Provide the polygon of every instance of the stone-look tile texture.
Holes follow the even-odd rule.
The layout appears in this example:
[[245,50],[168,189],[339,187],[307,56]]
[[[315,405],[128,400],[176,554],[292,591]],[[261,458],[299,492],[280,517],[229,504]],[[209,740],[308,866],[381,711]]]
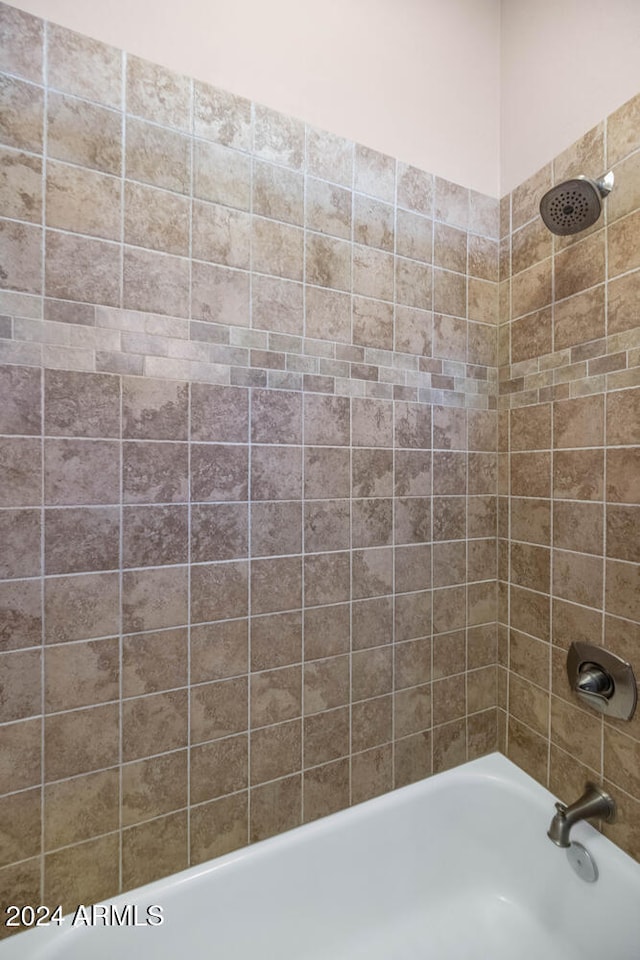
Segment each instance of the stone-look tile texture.
[[[606,782],[627,815],[606,831],[637,858],[640,724],[608,723],[579,707],[564,681],[564,652],[573,638],[599,641],[633,662],[640,644],[640,327],[640,245],[638,97],[499,203],[384,155],[0,4],[3,51],[0,201],[2,248],[0,307],[0,802],[11,825],[0,866],[24,880],[25,902],[90,903],[500,748],[559,795],[571,800],[586,775]],[[617,183],[598,224],[575,238],[552,238],[537,218],[538,199],[551,184],[575,173],[598,174],[611,166]]]
[[294,119],[125,54],[106,45],[5,7],[0,7],[6,58],[0,140],[0,230],[3,244],[0,361],[50,368],[297,390],[490,409],[495,405],[499,223],[495,202],[370,149],[312,128]]
[[[0,194],[3,289],[0,293],[0,686],[0,799],[15,825],[1,865],[27,875],[33,901],[90,902],[194,864],[499,748],[568,800],[588,774],[610,784],[628,815],[609,835],[637,857],[639,723],[609,724],[579,706],[565,686],[563,657],[572,638],[595,639],[634,661],[639,642],[640,423],[639,222],[637,97],[499,204],[472,191],[340,138],[0,5],[0,25],[15,53],[5,63]],[[597,226],[575,238],[554,238],[539,227],[537,199],[553,182],[578,172],[594,176],[612,165],[617,185]]]
[[[103,898],[368,798],[496,748],[496,587],[498,203],[401,162],[0,4],[5,94],[0,151],[0,230],[3,235],[0,305],[0,801],[15,822],[0,866],[28,873],[34,902],[73,904]],[[628,519],[622,512],[612,521],[619,538]]]
[[[640,287],[637,97],[501,202],[497,202],[369,149],[0,5],[3,50],[0,205],[3,258],[0,315],[1,740],[0,797],[15,824],[1,866],[30,873],[29,890],[67,904],[105,897],[502,746],[512,758],[569,800],[584,772],[611,784],[629,811],[637,809],[640,724],[609,724],[579,708],[564,681],[564,653],[572,638],[595,639],[633,660],[639,645]],[[599,223],[578,238],[552,238],[539,225],[536,202],[553,182],[582,171],[592,176],[611,166],[617,182]],[[623,820],[610,835],[638,857],[634,826]]]
[[[568,686],[565,669],[567,647],[576,639],[602,645],[629,660],[640,672],[640,321],[638,306],[640,287],[640,133],[637,122],[640,98],[636,96],[501,202],[499,372],[499,674],[498,685],[501,749],[567,802],[575,799],[587,777],[605,783],[618,800],[623,814],[605,833],[640,860],[637,815],[640,785],[636,772],[640,750],[640,720],[610,721],[583,707]],[[540,197],[552,185],[577,174],[612,168],[616,185],[599,221],[590,230],[572,237],[555,237],[545,231],[536,212]]]

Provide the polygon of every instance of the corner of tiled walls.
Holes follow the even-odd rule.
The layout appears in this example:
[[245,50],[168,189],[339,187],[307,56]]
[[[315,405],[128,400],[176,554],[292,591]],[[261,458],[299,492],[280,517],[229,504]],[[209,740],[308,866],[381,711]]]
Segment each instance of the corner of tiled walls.
[[496,404],[498,308],[498,202],[388,157],[2,5],[0,9],[1,262],[0,335],[0,817],[0,901],[73,904],[100,899],[436,772],[496,747]]
[[[580,705],[566,681],[566,650],[574,639],[602,644],[630,661],[640,676],[640,175],[640,95],[629,101],[502,201],[499,368],[499,694],[501,745],[510,757],[567,802],[577,798],[588,778],[605,783],[620,805],[619,823],[605,826],[606,833],[638,859],[640,853],[640,714],[631,723],[607,720]],[[571,238],[552,236],[537,215],[538,199],[553,185],[580,173],[595,178],[611,168],[615,175],[615,189],[604,202],[604,214],[592,228]]]

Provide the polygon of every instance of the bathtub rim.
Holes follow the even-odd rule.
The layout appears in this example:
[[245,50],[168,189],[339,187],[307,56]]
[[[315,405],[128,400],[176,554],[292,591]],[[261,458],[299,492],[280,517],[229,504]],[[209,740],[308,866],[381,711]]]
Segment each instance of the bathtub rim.
[[[128,903],[162,903],[166,891],[175,890],[193,881],[202,881],[229,866],[240,864],[247,859],[263,858],[294,847],[299,843],[300,831],[309,839],[332,832],[336,821],[344,828],[350,823],[362,822],[394,807],[400,807],[421,795],[425,798],[444,789],[471,787],[480,783],[496,784],[510,794],[523,797],[524,802],[540,811],[545,810],[551,819],[556,798],[550,791],[501,753],[497,751],[452,768],[309,822],[301,824],[280,834],[248,844],[243,847],[97,902],[120,907]],[[609,858],[618,863],[621,870],[630,877],[633,870],[639,883],[640,864],[587,822],[580,822],[572,833],[591,850],[596,858]],[[51,940],[47,935],[48,926],[20,932],[0,942],[0,960],[16,960],[23,956],[32,956],[34,960],[48,957]],[[73,933],[74,928],[67,924],[54,932],[57,939]],[[34,954],[18,953],[18,944],[28,945]],[[550,843],[542,831],[539,842]]]

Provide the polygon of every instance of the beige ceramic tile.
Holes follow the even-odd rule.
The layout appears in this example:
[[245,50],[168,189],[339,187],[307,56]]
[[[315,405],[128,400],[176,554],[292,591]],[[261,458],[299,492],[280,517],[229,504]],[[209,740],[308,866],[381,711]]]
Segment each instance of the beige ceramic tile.
[[394,211],[393,206],[356,194],[354,201],[354,238],[356,242],[392,252],[394,248]]
[[391,789],[393,772],[391,744],[354,755],[352,759],[352,803],[359,803],[379,795]]
[[306,159],[308,171],[311,175],[335,182],[347,187],[351,187],[353,175],[353,159],[354,147],[352,142],[322,130],[307,126],[306,139]]
[[44,895],[47,902],[61,904],[65,913],[75,909],[80,902],[93,903],[115,896],[119,888],[119,836],[115,833],[65,848],[46,855],[44,873]]
[[193,318],[200,319],[210,322],[249,327],[250,316],[249,274],[242,271],[193,261],[191,273],[191,314]]
[[248,735],[240,735],[193,747],[190,753],[191,803],[196,804],[244,789],[248,786]]
[[305,259],[306,281],[312,284],[339,290],[349,291],[351,286],[351,247],[346,242],[321,235],[309,233],[306,238]]
[[[302,174],[283,167],[255,160],[253,167],[252,196],[252,209],[254,214],[300,226],[304,225],[304,186]],[[229,158],[233,163],[233,155]]]
[[304,124],[294,118],[258,104],[255,107],[254,146],[255,155],[263,159],[280,163],[293,169],[298,170],[302,168],[304,161]]
[[216,739],[245,731],[248,725],[248,691],[246,678],[237,678],[214,683],[199,685],[191,689],[190,698],[190,734],[192,743]]
[[166,68],[128,54],[126,66],[126,104],[127,112],[161,125],[186,130],[191,130],[191,82],[187,77],[174,73]]
[[44,116],[44,98],[43,89],[11,77],[3,76],[0,80],[0,103],[2,107],[0,125],[0,138],[5,145],[38,153],[42,153]]
[[248,814],[247,791],[194,807],[190,810],[190,837],[191,845],[190,862],[194,864],[206,861],[213,857],[228,853],[245,845],[248,841]]
[[399,162],[397,173],[398,180],[397,187],[397,204],[412,211],[432,216],[434,191],[433,176],[415,167]]
[[117,830],[119,819],[119,775],[116,769],[90,774],[46,786],[44,792],[44,850],[49,851]]
[[[189,139],[180,133],[151,124],[139,119],[128,117],[126,121],[126,137],[125,170],[128,178],[180,193],[189,193],[191,189],[191,148]],[[198,197],[203,193],[203,188],[197,186],[203,179],[201,156],[205,149],[205,145],[201,145],[195,150],[194,171],[194,191]]]
[[251,736],[250,780],[252,786],[284,776],[301,769],[301,751],[302,731],[300,719],[286,722],[252,731]]
[[637,149],[638,143],[637,133],[638,127],[638,118],[640,114],[640,98],[637,94],[629,100],[607,118],[607,162],[610,166],[620,160],[630,152]]
[[248,577],[247,562],[235,561],[231,563],[211,563],[193,568],[191,578],[191,622],[204,622],[246,616],[248,599]]
[[0,651],[4,651],[39,645],[42,636],[41,591],[38,581],[8,581],[0,585]]
[[193,201],[191,242],[192,256],[198,259],[222,264],[233,267],[248,269],[250,258],[250,219],[247,214],[221,206]]
[[367,299],[362,297],[355,297],[353,301],[353,342],[367,346],[389,350],[393,348],[393,305],[380,301]]
[[247,156],[219,145],[196,141],[194,145],[194,180],[193,184],[194,196],[204,200],[220,203],[243,210],[248,210],[251,202],[251,163]]
[[515,189],[512,196],[512,229],[515,230],[529,221],[538,214],[539,201],[543,195],[552,185],[552,168],[550,163],[538,171]]
[[468,227],[469,213],[469,191],[461,186],[439,177],[435,177],[434,218],[447,224],[465,229]]
[[624,272],[637,268],[640,264],[640,254],[638,248],[638,238],[640,230],[640,211],[636,211],[628,216],[617,221],[608,229],[608,277],[614,277]]
[[631,564],[609,559],[606,563],[606,581],[605,608],[609,613],[635,621],[640,621],[640,604],[638,600],[639,569],[637,564]]
[[119,761],[119,725],[118,708],[116,704],[107,704],[48,716],[45,721],[45,781],[52,781],[114,765]]
[[469,230],[488,238],[499,239],[500,235],[499,220],[499,204],[497,200],[490,196],[471,190],[469,196]]
[[254,218],[252,226],[252,256],[253,270],[294,280],[303,280],[303,231],[291,226],[260,218]]
[[350,788],[350,765],[348,759],[340,759],[330,763],[326,763],[304,773],[304,821],[308,822],[345,808],[349,804]]
[[119,644],[116,638],[71,644],[60,644],[49,648],[45,654],[45,712],[53,712],[72,709],[118,699],[119,693]]
[[6,289],[35,294],[42,294],[42,230],[36,226],[9,221],[0,221],[0,240],[4,250],[2,267],[4,276],[3,283]]
[[431,263],[433,246],[433,225],[431,219],[409,211],[398,208],[396,212],[396,253],[400,256]]
[[123,269],[123,307],[135,310],[149,309],[157,313],[184,317],[188,316],[189,292],[189,260],[131,247],[125,247]]
[[189,208],[188,201],[180,196],[137,183],[127,183],[125,187],[124,204],[124,242],[131,244],[178,255],[187,255],[189,251]]
[[[348,294],[312,286],[306,286],[305,295],[305,333],[310,337],[348,343],[351,341],[351,302]],[[299,332],[296,330],[288,330],[285,332]],[[279,308],[278,315],[283,312]]]
[[94,104],[61,94],[50,93],[48,103],[47,150],[52,158],[77,164],[115,175],[121,174],[121,164],[122,114]]
[[41,692],[41,653],[36,650],[5,652],[0,659],[2,669],[0,718],[3,723],[20,720],[40,714]]
[[121,253],[118,245],[97,240],[51,231],[46,234],[45,291],[48,296],[65,299],[119,306],[120,296]]
[[191,679],[193,683],[221,679],[230,676],[246,673],[248,665],[248,629],[246,620],[235,620],[227,623],[196,625],[191,629]]
[[4,216],[34,223],[42,222],[42,159],[4,147],[0,152],[0,200]]
[[41,565],[38,556],[39,550],[38,545],[41,535],[41,523],[36,510],[30,509],[3,510],[0,514],[0,532],[4,545],[3,557],[0,563],[0,572],[3,578],[11,579],[15,578],[37,576],[41,571]]
[[14,74],[36,83],[42,82],[44,24],[42,20],[5,3],[0,10],[0,31],[2,54],[0,65],[3,72]]
[[393,202],[395,193],[396,162],[393,158],[370,148],[356,144],[355,149],[354,180],[354,186],[357,191],[371,195],[387,202]]
[[41,500],[41,483],[42,479],[40,442],[34,439],[9,437],[0,440],[0,506],[11,507],[34,506]]
[[555,158],[553,162],[554,174],[554,182],[557,183],[576,176],[585,175],[589,177],[597,177],[602,174],[594,172],[604,170],[605,163],[604,152],[605,148],[604,129],[604,123],[600,123],[586,133],[578,140]]
[[349,553],[347,551],[340,553],[315,554],[306,557],[304,563],[305,593],[305,602],[312,606],[348,601],[349,597],[350,582],[349,577]]
[[[352,195],[350,191],[313,178],[307,178],[306,185],[306,206],[305,225],[309,229],[344,239],[351,239],[351,223]],[[356,233],[362,220],[362,216],[356,196]],[[361,243],[366,241],[357,237]]]
[[432,307],[433,273],[431,268],[425,264],[397,257],[395,267],[395,298],[398,303],[423,310],[430,310]]
[[251,101],[197,80],[194,85],[194,132],[196,136],[238,149],[249,150],[251,143]]
[[251,810],[250,841],[254,842],[283,832],[299,825],[302,818],[302,777],[298,775],[251,789]]
[[133,827],[122,832],[122,883],[128,888],[136,887],[184,869],[188,866],[187,816],[186,811],[171,814],[148,823]]
[[47,34],[47,76],[49,85],[62,92],[101,103],[117,109],[122,105],[122,52],[115,48],[50,22]]
[[124,765],[122,771],[122,821],[124,827],[186,807],[187,801],[187,751],[179,751],[166,755]]
[[0,729],[0,744],[2,748],[0,767],[0,785],[3,793],[19,790],[41,783],[42,731],[42,719],[30,719],[4,725]]
[[311,767],[337,759],[349,753],[350,736],[349,707],[342,707],[304,718],[304,767]]

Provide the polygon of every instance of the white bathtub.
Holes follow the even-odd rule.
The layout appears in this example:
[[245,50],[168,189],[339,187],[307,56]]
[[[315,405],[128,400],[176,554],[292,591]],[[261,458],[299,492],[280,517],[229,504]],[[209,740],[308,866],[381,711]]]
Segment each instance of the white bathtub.
[[0,943],[0,960],[124,960],[136,958],[159,960],[415,960],[614,960],[640,959],[640,866],[587,824],[578,824],[571,836],[585,845],[598,863],[599,879],[587,884],[572,871],[565,853],[546,838],[555,798],[502,756],[495,754],[123,895],[110,903],[119,909],[137,903],[140,923],[151,905],[162,906],[164,924],[155,926],[72,926],[70,915],[60,927],[41,927]]

